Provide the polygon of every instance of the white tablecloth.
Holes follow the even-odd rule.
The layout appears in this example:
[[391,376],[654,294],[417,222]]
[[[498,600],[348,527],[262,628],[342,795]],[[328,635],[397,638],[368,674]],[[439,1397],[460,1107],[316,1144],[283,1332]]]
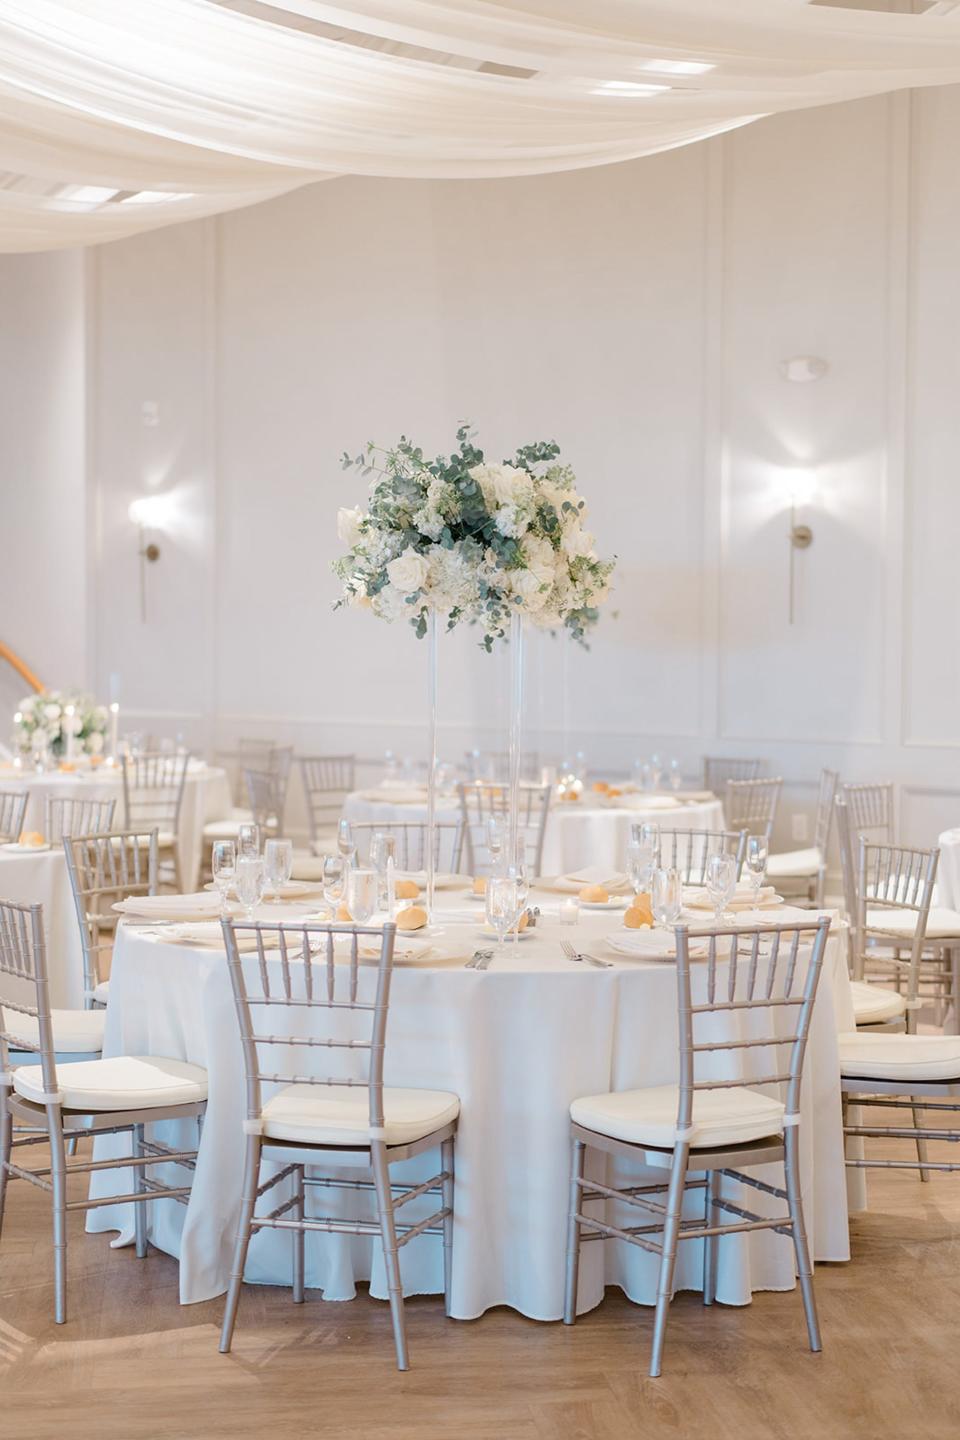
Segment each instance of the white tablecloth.
[[[557,943],[563,932],[596,946],[616,922],[609,915],[583,917],[577,931],[564,932],[545,914],[536,933],[483,973],[463,969],[463,961],[398,965],[393,978],[385,1074],[387,1084],[451,1090],[460,1096],[452,1307],[456,1318],[474,1318],[492,1306],[507,1305],[534,1319],[555,1320],[561,1315],[567,1197],[569,1104],[577,1096],[677,1080],[676,976],[671,963],[626,960],[604,971],[564,960]],[[121,927],[113,963],[104,1053],[162,1054],[208,1067],[209,1105],[190,1205],[154,1205],[150,1223],[153,1242],[180,1258],[180,1293],[183,1302],[201,1301],[225,1290],[241,1190],[243,1094],[242,1059],[225,956],[176,946]],[[802,1106],[802,1182],[808,1229],[815,1258],[840,1262],[849,1258],[836,1031],[853,1028],[844,946],[833,937],[813,1018]],[[792,1289],[795,1268],[790,1240],[768,1232],[724,1240],[720,1247],[718,1299],[746,1304],[755,1289]],[[372,1240],[314,1234],[307,1237],[307,1284],[332,1300],[352,1298],[355,1280],[370,1277],[373,1295],[386,1295],[380,1252]],[[654,1303],[656,1270],[653,1257],[623,1244],[585,1246],[580,1294],[584,1310],[601,1302],[604,1284],[619,1284],[634,1301]],[[291,1239],[263,1231],[252,1242],[246,1275],[252,1282],[290,1284]],[[425,1236],[401,1252],[407,1294],[442,1291],[440,1244]],[[678,1287],[698,1289],[701,1283],[700,1241],[681,1247]],[[133,1231],[128,1210],[110,1207],[90,1212],[88,1229]],[[435,1155],[396,1168],[399,1176],[424,1178],[436,1166]],[[105,1172],[94,1177],[95,1194],[108,1195],[124,1183]],[[478,943],[478,922],[463,925],[460,942],[468,952]],[[347,1192],[324,1192],[325,1204],[363,1205]],[[192,1138],[168,1124],[162,1128],[176,1144]],[[743,1051],[749,1065],[769,1051]],[[782,1184],[782,1168],[770,1166],[770,1179]],[[542,906],[556,905],[556,897],[539,896]],[[118,1142],[102,1139],[97,1154]]]
[[[587,865],[601,865],[614,870],[624,870],[631,825],[648,820],[657,821],[664,829],[715,830],[723,829],[723,812],[720,800],[685,803],[668,796],[622,797],[615,803],[602,803],[585,798],[575,802],[558,802],[552,806],[548,816],[541,869],[544,876],[553,876],[575,871]],[[425,802],[397,803],[386,790],[355,792],[346,797],[343,814],[350,820],[387,823],[422,822],[427,819]],[[452,822],[460,817],[458,801],[447,796],[439,803],[437,819]]]
[[[14,771],[11,766],[0,769],[0,789],[27,788],[30,794],[25,821],[26,828],[43,832],[46,797],[64,797],[94,799],[116,799],[115,828],[123,826],[123,797],[122,778],[119,770],[100,766],[94,769],[83,768],[67,773],[56,771],[43,774]],[[198,882],[202,850],[202,831],[206,822],[229,814],[232,801],[226,770],[191,761],[188,768],[182,805],[179,844],[182,883],[186,889],[193,889]]]
[[30,854],[13,852],[0,847],[0,898],[22,904],[42,903],[44,910],[47,959],[51,1005],[58,1008],[84,1008],[83,967],[80,929],[71,892],[65,857],[62,847]]
[[938,871],[937,902],[940,906],[960,911],[960,827],[944,831],[939,837],[938,842],[941,852]]

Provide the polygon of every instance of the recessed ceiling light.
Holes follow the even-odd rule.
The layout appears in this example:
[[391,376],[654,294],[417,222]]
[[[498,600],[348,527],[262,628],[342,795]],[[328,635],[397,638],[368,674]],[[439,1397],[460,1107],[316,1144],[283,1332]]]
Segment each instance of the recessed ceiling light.
[[191,192],[160,192],[143,190],[124,197],[120,204],[139,204],[158,203],[191,198]]
[[591,93],[599,95],[642,97],[655,95],[670,90],[669,86],[630,81],[611,80],[603,82],[592,89]]
[[712,63],[687,60],[655,59],[639,63],[636,68],[646,72],[676,75],[698,75],[711,71],[717,67]]
[[68,200],[73,203],[95,206],[110,200],[119,193],[119,189],[90,185],[66,186],[57,198]]

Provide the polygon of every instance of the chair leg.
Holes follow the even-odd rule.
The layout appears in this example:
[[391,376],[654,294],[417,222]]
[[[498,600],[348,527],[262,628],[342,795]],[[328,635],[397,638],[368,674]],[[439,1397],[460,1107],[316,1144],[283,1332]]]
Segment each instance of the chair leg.
[[448,1212],[443,1218],[443,1261],[445,1312],[449,1317],[451,1313],[452,1295],[452,1264],[453,1252],[455,1169],[455,1138],[451,1136],[441,1143],[441,1167],[447,1177],[442,1183],[442,1202],[444,1210]]
[[396,1351],[398,1369],[405,1372],[409,1367],[403,1297],[393,1204],[385,1147],[382,1142],[374,1142],[371,1148],[371,1159],[378,1209]]
[[574,1325],[576,1318],[579,1271],[581,1227],[575,1216],[581,1209],[581,1183],[584,1172],[586,1146],[584,1141],[574,1138],[572,1142],[570,1181],[568,1207],[568,1221],[564,1309],[563,1319],[565,1324]]
[[811,1351],[818,1352],[822,1350],[822,1344],[817,1313],[813,1282],[813,1270],[806,1236],[799,1181],[799,1155],[798,1132],[796,1127],[788,1127],[785,1133],[785,1182],[796,1261]]
[[55,1322],[63,1325],[66,1321],[66,1250],[67,1244],[66,1213],[66,1159],[61,1117],[59,1110],[56,1106],[47,1106],[50,1149],[53,1216],[55,1315]]
[[[305,1302],[305,1232],[302,1227],[293,1232],[293,1302],[300,1304]],[[297,1203],[292,1212],[292,1218],[302,1222],[305,1217],[305,1200],[304,1169],[301,1165],[296,1170],[293,1177]]]
[[0,1083],[0,1234],[2,1234],[6,1190],[8,1179],[6,1164],[10,1159],[12,1148],[13,1125],[8,1102],[8,1086]]
[[228,1353],[231,1347],[239,1299],[251,1233],[251,1223],[254,1214],[260,1167],[261,1138],[251,1134],[247,1139],[243,1185],[243,1196],[237,1231],[231,1275],[224,1315],[219,1349],[221,1353]]
[[[929,1183],[930,1179],[930,1171],[923,1166],[928,1159],[927,1141],[917,1138],[916,1143],[917,1158],[920,1165],[919,1173],[921,1181]],[[919,1129],[923,1128],[923,1109],[913,1104],[912,1113],[914,1128]]]
[[689,1151],[689,1144],[681,1143],[675,1147],[667,1198],[667,1211],[664,1225],[653,1337],[649,1373],[652,1378],[661,1374],[662,1356],[668,1312],[671,1301]]
[[[145,1201],[139,1201],[134,1204],[135,1237],[136,1255],[140,1260],[147,1257],[147,1214]],[[144,1125],[134,1125],[132,1134],[133,1152],[138,1157],[143,1154]],[[132,1167],[134,1191],[139,1194],[144,1192],[145,1166]]]
[[[712,1235],[704,1238],[703,1304],[708,1306],[714,1303],[716,1292],[718,1249],[718,1236]],[[721,1185],[721,1171],[712,1170],[707,1173],[707,1184],[705,1188],[705,1224],[709,1226],[717,1224],[719,1216],[716,1202],[719,1198]]]

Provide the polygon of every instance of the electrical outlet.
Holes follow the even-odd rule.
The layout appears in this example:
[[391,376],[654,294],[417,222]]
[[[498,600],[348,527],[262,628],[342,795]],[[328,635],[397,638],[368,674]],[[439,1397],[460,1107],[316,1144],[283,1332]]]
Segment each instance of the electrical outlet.
[[793,841],[802,843],[808,841],[808,815],[804,812],[798,812],[793,814],[791,818],[792,836]]

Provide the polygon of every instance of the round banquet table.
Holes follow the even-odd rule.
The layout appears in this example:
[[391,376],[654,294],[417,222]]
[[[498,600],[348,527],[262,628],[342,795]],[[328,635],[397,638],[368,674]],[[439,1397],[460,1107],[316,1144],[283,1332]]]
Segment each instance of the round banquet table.
[[937,904],[960,912],[960,828],[953,828],[942,833],[939,837],[940,856],[937,885]]
[[58,1008],[84,1008],[83,962],[80,930],[71,890],[64,851],[61,846],[32,852],[13,850],[0,845],[0,898],[22,904],[43,904],[51,1006]]
[[[72,772],[53,771],[40,774],[28,771],[15,771],[12,766],[0,768],[0,789],[27,789],[30,793],[25,820],[25,828],[43,832],[45,801],[48,797],[65,797],[117,801],[115,827],[123,826],[123,790],[121,769],[103,765],[95,768],[82,767]],[[230,813],[232,802],[226,770],[192,760],[188,766],[181,811],[179,849],[182,882],[187,889],[193,889],[198,882],[202,852],[203,827],[208,822]]]
[[[587,797],[574,802],[554,802],[548,814],[541,871],[546,876],[566,874],[588,865],[601,865],[616,870],[624,870],[631,825],[648,820],[658,822],[664,829],[719,830],[724,827],[722,804],[717,798],[678,799],[671,795],[624,795],[611,802],[601,802],[587,792]],[[345,798],[343,813],[346,819],[360,822],[411,823],[426,822],[426,794],[414,787],[395,791],[409,798],[398,800],[387,785],[376,789],[353,792]],[[457,795],[442,795],[437,812],[438,821],[450,822],[461,818]]]
[[[677,1081],[676,970],[664,961],[625,959],[604,970],[567,961],[558,947],[563,934],[596,948],[617,922],[610,914],[584,916],[575,930],[564,930],[547,914],[558,898],[540,894],[544,912],[533,938],[513,945],[483,973],[463,968],[478,941],[481,906],[430,940],[441,957],[394,965],[384,1082],[454,1091],[462,1101],[457,1143],[452,1315],[465,1320],[504,1304],[535,1320],[557,1320],[562,1314],[569,1152],[569,1104],[578,1096]],[[206,1300],[225,1291],[240,1201],[243,1154],[244,1082],[236,1017],[224,952],[170,943],[161,930],[134,929],[121,925],[113,960],[104,1054],[155,1054],[184,1059],[209,1069],[209,1101],[189,1205],[151,1205],[151,1241],[180,1260],[181,1302]],[[836,1031],[854,1028],[842,935],[832,935],[812,1021],[801,1107],[802,1190],[812,1253],[818,1260],[845,1261],[849,1253]],[[719,1246],[718,1300],[744,1305],[755,1290],[794,1288],[792,1242],[770,1231],[728,1237]],[[379,1244],[370,1238],[313,1233],[306,1240],[307,1285],[333,1301],[353,1298],[356,1280],[369,1279],[373,1296],[387,1295]],[[583,1311],[601,1303],[604,1285],[619,1285],[635,1302],[655,1303],[656,1258],[632,1246],[586,1245],[579,1296]],[[291,1237],[263,1230],[253,1236],[245,1276],[253,1283],[291,1284]],[[442,1293],[442,1255],[436,1237],[422,1237],[401,1251],[405,1294]],[[88,1230],[120,1230],[122,1244],[133,1236],[129,1207],[108,1206],[89,1212]],[[681,1246],[676,1288],[701,1288],[701,1241]],[[369,1196],[323,1191],[323,1213],[365,1214]],[[425,1155],[395,1167],[394,1179],[422,1179],[437,1172],[437,1156]],[[174,1145],[195,1143],[196,1126],[163,1122],[156,1131]],[[122,1193],[123,1171],[92,1176],[96,1196]],[[727,1052],[739,1066],[763,1065],[764,1049]],[[122,1136],[98,1140],[97,1157],[119,1152]],[[443,902],[463,916],[468,903],[461,893]],[[308,1065],[320,1052],[299,1050],[295,1063]],[[623,1172],[662,1180],[665,1172],[634,1169]],[[766,1198],[753,1189],[743,1202],[753,1209]],[[782,1185],[782,1167],[771,1166],[765,1178]],[[377,971],[372,964],[359,973],[371,988]],[[298,1010],[293,1020],[301,1029],[309,1012]],[[726,1011],[719,1024],[736,1023]]]

